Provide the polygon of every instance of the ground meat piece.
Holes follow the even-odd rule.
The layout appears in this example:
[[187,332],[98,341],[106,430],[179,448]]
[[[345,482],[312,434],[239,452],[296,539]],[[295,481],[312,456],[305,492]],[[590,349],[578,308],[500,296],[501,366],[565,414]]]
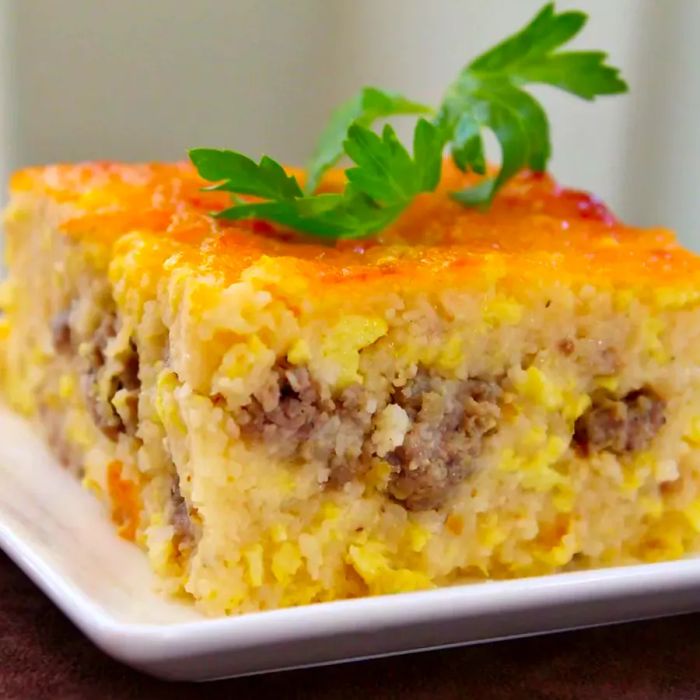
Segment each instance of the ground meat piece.
[[97,361],[101,367],[104,363],[104,355],[107,345],[117,335],[117,315],[113,312],[105,315],[95,332],[93,338],[93,348],[96,354],[99,358]]
[[272,370],[270,381],[253,395],[251,402],[239,419],[243,432],[249,434],[261,434],[265,439],[278,443],[283,450],[290,453],[296,449],[301,441],[308,439],[312,432],[327,420],[329,412],[334,408],[332,402],[322,402],[316,386],[311,380],[308,370],[281,363]]
[[596,375],[610,375],[618,373],[624,365],[622,356],[618,349],[605,341],[597,338],[585,337],[580,337],[573,340],[573,354],[578,363],[585,364],[592,373]]
[[641,390],[630,393],[627,397],[628,417],[628,435],[627,446],[629,450],[636,451],[647,447],[666,421],[665,414],[666,402],[651,390]]
[[597,361],[597,372],[604,375],[609,375],[617,373],[622,369],[623,365],[622,359],[618,350],[610,346],[605,346],[600,349]]
[[72,348],[72,335],[69,320],[69,311],[65,310],[55,315],[52,321],[51,327],[53,344],[55,350],[57,354],[68,354]]
[[181,553],[190,549],[194,541],[194,531],[187,504],[180,490],[180,483],[178,474],[175,472],[172,479],[170,493],[173,508],[171,518],[171,523],[174,529],[174,543],[176,552]]
[[121,419],[109,401],[117,390],[109,387],[108,391],[111,395],[108,400],[104,397],[101,385],[105,361],[105,352],[108,342],[116,333],[116,319],[114,314],[107,314],[102,320],[94,334],[88,350],[84,355],[86,366],[83,373],[82,382],[83,391],[88,409],[95,424],[109,439],[116,440],[122,427]]
[[130,338],[128,351],[122,358],[122,369],[119,375],[119,381],[122,387],[129,390],[140,389],[139,371],[140,367],[139,355],[134,341]]
[[665,401],[650,388],[643,388],[629,393],[618,399],[607,396],[595,398],[590,408],[576,421],[573,440],[579,451],[584,455],[605,450],[619,455],[645,449],[650,443],[665,422]]
[[556,347],[559,353],[566,357],[574,356],[577,361],[586,364],[595,375],[611,375],[620,371],[624,364],[619,351],[614,347],[601,340],[593,338],[580,338],[564,337],[557,342]]
[[472,379],[456,382],[420,373],[415,380],[396,393],[393,400],[404,408],[413,422],[401,446],[387,456],[387,460],[396,469],[388,488],[391,496],[411,510],[423,510],[436,508],[443,504],[453,487],[462,481],[472,470],[474,460],[481,452],[483,438],[495,430],[500,412],[498,403],[502,391],[495,380]]
[[128,351],[121,356],[122,368],[115,376],[112,383],[116,387],[110,401],[115,397],[117,391],[125,391],[124,399],[118,412],[123,430],[127,435],[135,436],[138,425],[138,401],[140,390],[139,368],[140,364],[138,351],[133,340],[129,340]]
[[335,397],[324,396],[306,368],[293,366],[281,361],[271,372],[271,380],[253,396],[251,402],[236,419],[244,436],[260,439],[279,456],[286,457],[297,455],[307,460],[319,461],[329,466],[328,485],[339,486],[353,478],[367,467],[365,444],[371,427],[372,414],[364,409],[365,395],[359,384],[348,387]]
[[[396,390],[390,400],[405,409],[412,423],[401,446],[385,457],[395,470],[389,488],[390,495],[408,508],[418,510],[439,507],[453,487],[467,476],[481,450],[483,437],[495,429],[499,413],[500,386],[494,381],[477,379],[449,380],[422,371],[405,386]],[[375,456],[376,445],[372,442],[373,418],[378,406],[370,407],[365,389],[359,383],[348,386],[336,396],[324,395],[306,368],[293,367],[281,360],[272,370],[270,381],[253,395],[250,402],[235,418],[243,437],[263,442],[277,457],[296,457],[328,466],[328,487],[339,487],[365,472]]]
[[558,342],[557,347],[560,352],[565,356],[569,356],[573,353],[575,349],[575,345],[574,341],[570,338],[563,338]]
[[130,436],[135,436],[138,428],[138,390],[129,390],[126,393],[118,411],[119,417],[123,426],[123,432]]
[[101,400],[98,395],[96,382],[88,375],[83,378],[83,389],[86,399],[86,403],[92,419],[95,424],[102,433],[112,441],[117,441],[120,433],[123,432],[123,424],[120,416],[114,409],[111,403]]
[[[140,389],[139,372],[139,357],[135,343],[131,339],[127,349],[109,363],[106,362],[106,348],[117,332],[116,315],[110,314],[105,316],[93,337],[89,351],[86,355],[82,382],[83,390],[88,408],[95,424],[111,440],[116,441],[121,433],[135,435],[137,424],[138,393]],[[112,402],[119,391],[126,391],[123,402],[125,407],[119,414]]]
[[57,457],[61,465],[77,475],[82,476],[83,469],[82,460],[82,451],[78,446],[67,439],[66,434],[66,413],[59,407],[51,407],[45,404],[40,404],[39,409],[45,437],[52,450],[53,454]]

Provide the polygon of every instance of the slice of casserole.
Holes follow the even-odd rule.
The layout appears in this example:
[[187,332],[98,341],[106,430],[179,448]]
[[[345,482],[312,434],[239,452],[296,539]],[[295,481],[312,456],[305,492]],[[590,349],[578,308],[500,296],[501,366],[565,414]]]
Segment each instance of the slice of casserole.
[[29,169],[15,175],[6,219],[8,276],[2,299],[2,384],[7,401],[34,420],[60,460],[105,501],[121,534],[141,544],[168,590],[188,594],[206,612],[217,614],[596,566],[679,557],[700,547],[700,261],[664,230],[638,230],[621,225],[593,198],[559,187],[547,177],[522,175],[505,187],[488,213],[465,209],[445,195],[465,177],[448,167],[440,191],[419,197],[400,221],[375,239],[321,246],[255,221],[217,224],[207,213],[227,205],[227,195],[205,192],[190,166],[95,164]]

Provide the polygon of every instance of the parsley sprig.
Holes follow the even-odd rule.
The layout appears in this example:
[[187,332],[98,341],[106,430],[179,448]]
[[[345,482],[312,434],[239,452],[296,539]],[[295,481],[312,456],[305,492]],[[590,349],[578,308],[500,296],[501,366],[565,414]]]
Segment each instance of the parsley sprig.
[[544,171],[551,153],[548,118],[539,102],[523,89],[524,85],[539,83],[559,88],[584,99],[592,100],[597,96],[626,92],[628,86],[619,76],[619,71],[605,64],[606,54],[596,51],[557,51],[580,31],[588,19],[584,13],[573,11],[556,14],[553,4],[549,4],[522,30],[471,62],[448,90],[440,109],[439,121],[451,135],[451,147],[453,159],[460,169],[484,174],[486,170],[482,131],[489,128],[496,135],[502,151],[502,164],[497,176],[485,180],[475,187],[453,194],[454,198],[466,204],[487,204],[504,183],[520,170],[527,167],[535,171]]
[[[606,64],[606,54],[596,51],[559,51],[584,27],[587,17],[583,12],[570,11],[557,14],[553,3],[546,5],[526,27],[469,63],[449,88],[437,111],[398,94],[367,87],[335,111],[309,164],[304,188],[275,161],[265,155],[258,163],[238,152],[213,149],[193,149],[189,155],[202,178],[216,184],[206,189],[230,192],[234,205],[214,215],[219,218],[233,220],[259,218],[325,239],[358,238],[376,233],[394,221],[419,193],[433,191],[439,184],[443,152],[447,146],[458,169],[485,175],[478,185],[450,194],[466,206],[488,206],[498,190],[521,169],[544,170],[551,154],[549,122],[542,106],[524,87],[536,83],[553,86],[589,101],[598,96],[625,92],[628,88],[616,69]],[[387,123],[379,135],[370,128],[378,121],[399,115],[416,115],[412,157]],[[353,165],[345,170],[346,186],[341,193],[315,193],[324,173],[345,156]],[[486,130],[493,131],[501,148],[501,165],[495,175],[488,177],[483,135]],[[256,201],[244,200],[242,196],[253,196]]]
[[[356,164],[345,172],[348,182],[343,193],[305,195],[295,178],[286,174],[278,163],[265,156],[258,164],[240,153],[196,148],[189,153],[202,178],[220,183],[206,189],[231,192],[235,202],[233,206],[214,215],[220,218],[234,220],[253,218],[263,219],[324,238],[356,238],[376,233],[396,218],[417,194],[434,190],[440,180],[442,145],[439,128],[422,118],[417,124],[414,135],[413,159],[401,143],[390,125],[385,125],[381,136],[355,122],[350,126],[342,146],[345,154]],[[239,199],[240,194],[252,195],[265,201],[244,202]]]

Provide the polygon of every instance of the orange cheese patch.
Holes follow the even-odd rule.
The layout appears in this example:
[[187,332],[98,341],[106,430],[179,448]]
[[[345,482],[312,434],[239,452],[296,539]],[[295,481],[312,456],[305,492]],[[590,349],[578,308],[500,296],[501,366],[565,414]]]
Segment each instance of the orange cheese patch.
[[112,506],[111,518],[117,526],[119,535],[125,539],[133,541],[135,538],[141,511],[141,505],[138,486],[135,482],[122,477],[123,467],[121,461],[115,460],[109,463],[107,470],[107,476],[108,492]]
[[[549,175],[521,173],[500,192],[487,212],[465,207],[450,199],[449,193],[474,182],[474,177],[459,172],[447,161],[438,191],[419,196],[394,224],[374,238],[356,241],[323,242],[259,221],[228,222],[215,220],[208,215],[231,204],[227,193],[200,191],[205,184],[188,163],[134,165],[106,162],[28,168],[13,175],[11,186],[14,194],[44,192],[61,203],[58,225],[67,235],[116,248],[113,254],[121,254],[140,244],[139,264],[155,276],[162,274],[164,261],[169,258],[226,282],[239,279],[241,272],[264,256],[271,258],[282,279],[298,275],[309,281],[308,293],[336,293],[339,298],[366,295],[371,288],[386,289],[400,285],[431,288],[439,275],[443,286],[477,284],[495,274],[517,289],[526,281],[540,283],[570,280],[608,285],[612,281],[630,286],[662,285],[675,288],[700,278],[700,258],[679,246],[672,232],[665,229],[639,229],[619,223],[600,201],[588,194],[560,187]],[[330,191],[343,186],[343,172],[330,172],[322,188]]]

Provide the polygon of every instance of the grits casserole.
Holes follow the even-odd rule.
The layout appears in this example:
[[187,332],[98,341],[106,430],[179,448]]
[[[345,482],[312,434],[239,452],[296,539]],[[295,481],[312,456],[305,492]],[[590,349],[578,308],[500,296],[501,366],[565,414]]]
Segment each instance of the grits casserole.
[[[200,191],[203,184],[190,164],[87,164],[26,169],[14,175],[6,217],[8,277],[2,292],[0,383],[7,402],[32,419],[62,463],[104,501],[120,534],[144,548],[166,591],[189,597],[207,614],[226,614],[337,599],[585,568],[677,558],[700,548],[700,259],[680,247],[670,231],[626,228],[589,195],[561,188],[547,176],[522,173],[502,188],[488,213],[463,207],[445,194],[470,179],[446,163],[437,192],[419,196],[398,220],[373,239],[319,245],[260,221],[222,222],[208,216],[228,203],[225,193]],[[333,191],[340,174],[331,172],[323,187]]]

